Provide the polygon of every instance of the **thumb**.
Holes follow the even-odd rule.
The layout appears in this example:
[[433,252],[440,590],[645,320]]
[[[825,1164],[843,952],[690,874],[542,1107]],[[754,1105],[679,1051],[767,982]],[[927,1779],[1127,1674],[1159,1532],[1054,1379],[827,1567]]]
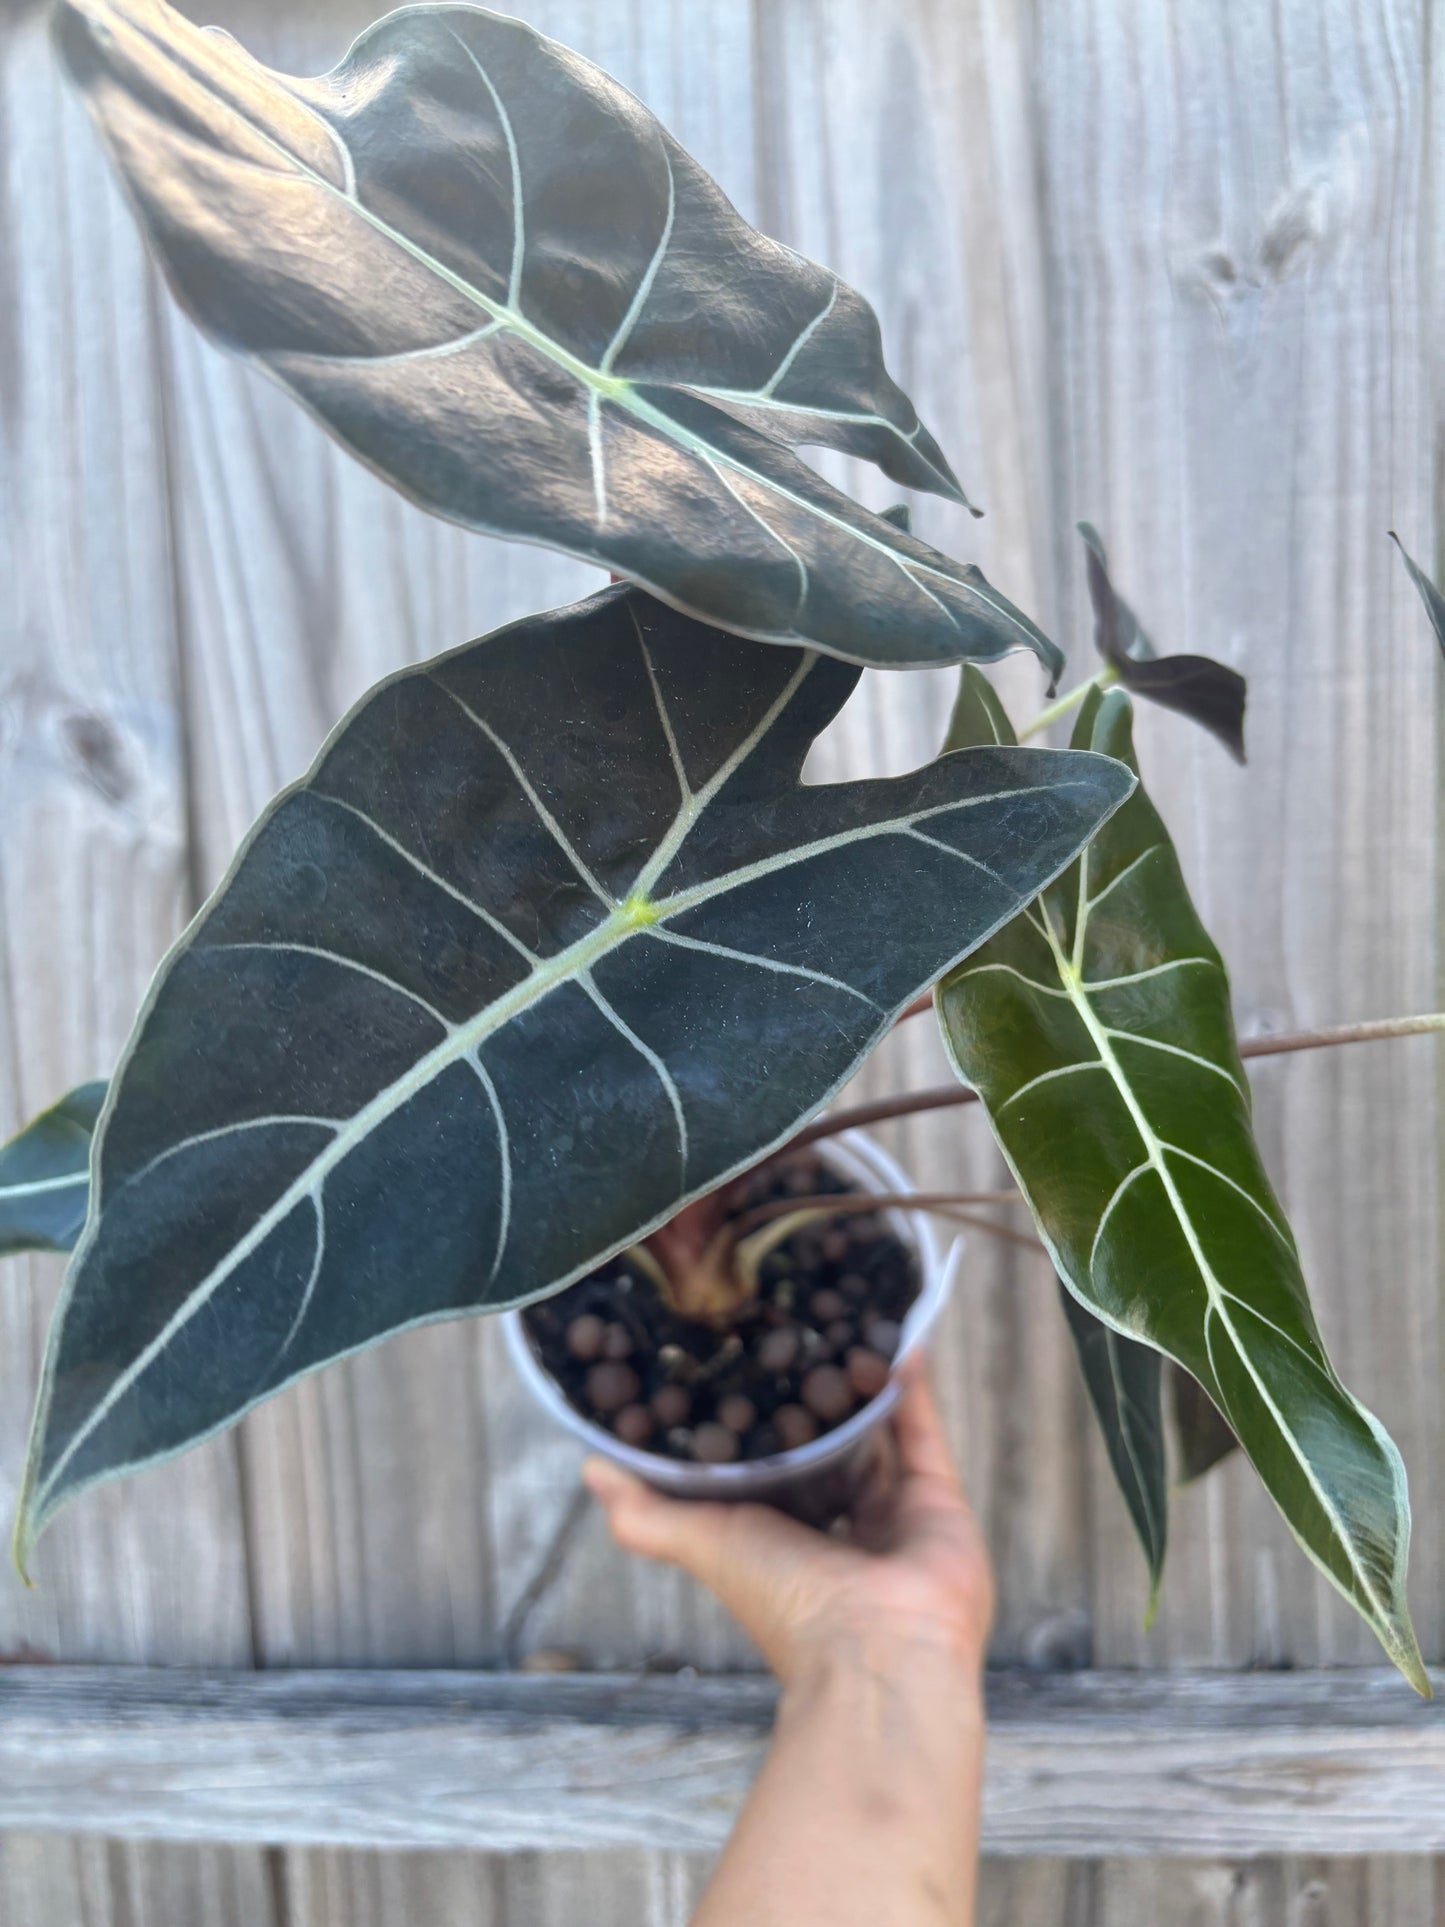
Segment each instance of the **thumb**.
[[826,1539],[768,1506],[673,1500],[660,1495],[631,1474],[605,1460],[593,1458],[584,1466],[584,1482],[603,1508],[614,1539],[624,1550],[678,1567],[709,1589],[742,1625],[777,1671],[783,1668],[790,1636],[809,1606],[809,1578],[830,1549]]

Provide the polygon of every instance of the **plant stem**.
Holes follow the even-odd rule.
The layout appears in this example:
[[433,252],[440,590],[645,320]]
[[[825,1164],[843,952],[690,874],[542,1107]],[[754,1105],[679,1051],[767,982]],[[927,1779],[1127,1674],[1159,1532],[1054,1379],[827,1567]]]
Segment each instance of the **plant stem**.
[[1018,741],[1022,744],[1037,736],[1057,721],[1071,713],[1082,704],[1092,690],[1109,688],[1118,680],[1117,670],[1107,665],[1092,677],[1077,686],[1046,708],[1026,727],[1019,733]]
[[961,1084],[938,1087],[930,1087],[898,1097],[886,1098],[830,1112],[802,1130],[774,1156],[781,1158],[817,1141],[849,1130],[915,1113],[977,1102],[977,1093]]
[[1445,1031],[1445,1011],[1365,1021],[1291,1034],[1248,1040],[1240,1045],[1240,1055],[1245,1058],[1262,1057],[1346,1044],[1365,1042]]
[[958,1208],[974,1204],[1022,1204],[1018,1192],[959,1193],[824,1193],[813,1196],[776,1201],[753,1209],[735,1222],[735,1228],[742,1233],[773,1219],[802,1212],[815,1212],[819,1218],[891,1208],[926,1210],[1036,1251],[1043,1248],[1037,1239]]
[[[1445,1011],[1363,1022],[1243,1041],[1239,1046],[1241,1058],[1250,1059],[1435,1032],[1445,1032]],[[839,1132],[906,1115],[978,1101],[974,1090],[952,1085],[923,1090],[831,1112],[799,1132],[776,1156],[781,1156]]]
[[891,1193],[821,1193],[799,1198],[775,1200],[753,1208],[733,1221],[733,1229],[740,1236],[765,1223],[799,1212],[814,1214],[864,1212],[895,1205],[925,1208],[987,1204],[1017,1204],[1022,1201],[1017,1190],[973,1193],[911,1193],[906,1195]]

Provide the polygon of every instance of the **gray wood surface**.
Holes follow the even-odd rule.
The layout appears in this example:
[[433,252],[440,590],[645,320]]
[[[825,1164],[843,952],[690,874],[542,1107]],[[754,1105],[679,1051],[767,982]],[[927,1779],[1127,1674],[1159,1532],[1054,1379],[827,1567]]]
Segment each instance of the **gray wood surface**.
[[[981,564],[1084,663],[1088,649],[1073,519],[1101,525],[1123,585],[1162,645],[1221,654],[1251,677],[1249,770],[1172,718],[1146,718],[1140,745],[1254,1032],[1439,1002],[1437,667],[1384,534],[1392,522],[1424,561],[1436,551],[1438,177],[1442,123],[1423,0],[1185,0],[518,0],[518,11],[617,71],[770,231],[832,263],[875,300],[895,365],[989,518],[917,502],[921,532]],[[0,10],[0,493],[0,1131],[112,1060],[152,965],[270,792],[301,769],[338,713],[386,670],[590,587],[587,569],[427,522],[334,452],[298,410],[204,346],[156,288],[82,118],[55,83],[34,11]],[[577,1453],[526,1409],[484,1324],[414,1333],[285,1394],[227,1439],[75,1509],[46,1540],[29,1597],[0,1580],[0,1653],[205,1666],[478,1666],[566,1645],[601,1668],[669,1658],[719,1670],[753,1663],[739,1635],[687,1581],[621,1561],[575,1496]],[[1156,1666],[1372,1662],[1371,1642],[1305,1563],[1240,1466],[1179,1497],[1163,1611],[1143,1633],[1144,1574],[1085,1413],[1047,1270],[1004,1247],[973,1250],[938,1349],[946,1411],[1000,1570],[999,1662]],[[1271,1064],[1254,1075],[1267,1155],[1298,1230],[1336,1360],[1401,1441],[1417,1503],[1414,1598],[1427,1653],[1441,1654],[1439,1062],[1425,1042]],[[685,1921],[707,1856],[641,1851],[511,1856],[110,1844],[17,1834],[0,1843],[0,1921],[312,1926]],[[1437,1873],[1428,1858],[1234,1863],[1202,1836],[1192,1862],[1002,1860],[986,1872],[984,1918],[1124,1927],[1165,1919],[1433,1922]],[[899,770],[935,749],[946,679],[873,675],[815,758],[820,776]],[[9,1512],[56,1266],[0,1262],[0,1509]],[[326,66],[372,12],[369,0],[214,0],[199,6],[283,66]],[[888,1140],[929,1187],[998,1181],[980,1118],[896,1126]],[[947,1075],[926,1023],[895,1037],[859,1082],[868,1094]],[[1039,698],[1036,673],[1017,663],[1000,680],[1021,715]],[[831,459],[822,466],[876,504],[893,497],[872,475]]]
[[[367,1670],[203,1674],[171,1669],[12,1668],[0,1676],[0,1826],[148,1839],[396,1849],[588,1850],[627,1847],[715,1850],[725,1838],[766,1747],[776,1691],[758,1676],[677,1678]],[[985,1850],[1000,1856],[1086,1857],[1107,1837],[1112,1856],[1250,1858],[1293,1849],[1303,1834],[1328,1841],[1334,1856],[1445,1849],[1445,1723],[1384,1668],[1306,1673],[999,1673],[989,1679],[990,1754],[984,1805]]]

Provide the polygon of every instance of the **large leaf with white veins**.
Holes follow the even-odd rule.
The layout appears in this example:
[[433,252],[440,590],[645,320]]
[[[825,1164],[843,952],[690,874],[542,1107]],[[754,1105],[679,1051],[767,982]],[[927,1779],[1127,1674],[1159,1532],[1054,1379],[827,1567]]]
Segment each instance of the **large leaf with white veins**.
[[57,35],[181,303],[221,344],[254,358],[354,453],[423,506],[478,530],[549,544],[627,575],[677,607],[746,637],[808,644],[854,660],[908,666],[1033,649],[1057,672],[1061,656],[973,567],[955,563],[824,484],[788,445],[820,444],[871,460],[894,481],[964,500],[943,455],[885,368],[873,309],[838,277],[757,233],[645,108],[599,69],[516,20],[459,4],[409,6],[371,27],[330,75],[298,80],[263,68],[227,37],[196,28],[158,0],[61,0]]
[[92,1135],[107,1088],[104,1081],[79,1086],[0,1148],[0,1256],[31,1250],[68,1251],[74,1246],[85,1220],[88,1195],[88,1171]]
[[[1148,1615],[1151,1621],[1157,1604],[1167,1543],[1168,1488],[1161,1399],[1161,1360],[1158,1352],[1112,1329],[1074,1297],[1060,1279],[1063,1308],[1090,1402],[1104,1439],[1109,1462],[1147,1561],[1151,1587]],[[945,744],[947,751],[982,746],[1012,747],[1018,742],[1012,722],[988,679],[970,664],[964,666]]]
[[949,757],[901,778],[815,787],[799,781],[806,750],[852,690],[860,671],[832,659],[710,633],[634,589],[615,588],[388,679],[340,724],[309,774],[268,808],[215,896],[162,965],[110,1089],[92,1167],[94,1195],[51,1340],[18,1536],[21,1558],[50,1513],[84,1486],[186,1447],[300,1374],[410,1324],[523,1302],[561,1287],[783,1141],[837,1090],[907,1002],[1055,876],[1133,783],[1123,766],[1092,754],[985,750]]
[[[1422,1693],[1429,1691],[1404,1596],[1410,1520],[1403,1464],[1381,1425],[1345,1389],[1324,1353],[1292,1235],[1265,1173],[1252,1134],[1250,1097],[1235,1043],[1226,970],[1194,910],[1162,820],[1138,789],[1062,880],[950,976],[938,999],[946,1040],[961,1076],[977,1090],[1065,1283],[1105,1324],[1172,1357],[1197,1379],[1227,1419],[1302,1546],[1372,1626],[1391,1658]],[[1134,764],[1129,697],[1094,691],[1081,711],[1073,742]]]

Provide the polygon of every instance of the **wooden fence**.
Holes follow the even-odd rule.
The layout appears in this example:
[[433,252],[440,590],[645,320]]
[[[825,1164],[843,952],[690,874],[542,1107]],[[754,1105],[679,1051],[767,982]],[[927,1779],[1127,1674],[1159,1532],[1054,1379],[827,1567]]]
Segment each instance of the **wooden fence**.
[[[1074,520],[1101,526],[1121,585],[1164,647],[1217,654],[1250,677],[1249,769],[1176,719],[1145,717],[1140,749],[1207,919],[1229,958],[1246,1035],[1439,1004],[1440,669],[1385,530],[1436,556],[1443,82],[1423,0],[514,0],[518,10],[631,84],[762,226],[838,268],[879,307],[891,359],[988,519],[919,504],[920,531],[982,566],[1081,660],[1089,645]],[[200,1452],[78,1505],[45,1542],[33,1595],[1,1581],[0,1770],[1,1922],[14,1927],[404,1927],[564,1927],[683,1923],[757,1748],[767,1698],[756,1683],[478,1680],[541,1649],[575,1649],[597,1674],[679,1665],[733,1675],[755,1661],[721,1613],[684,1580],[622,1561],[576,1494],[576,1451],[529,1411],[485,1322],[414,1333],[294,1389]],[[581,566],[429,523],[345,461],[289,403],[207,349],[159,291],[83,117],[56,77],[38,12],[8,0],[0,27],[0,1132],[114,1059],[152,968],[273,789],[300,771],[339,712],[380,674],[591,586]],[[938,1354],[947,1414],[996,1558],[1001,1600],[984,1918],[1042,1926],[1327,1919],[1335,1927],[1434,1922],[1445,1788],[1439,1718],[1378,1677],[1370,1638],[1306,1564],[1240,1466],[1177,1497],[1163,1611],[1145,1633],[1143,1569],[1095,1442],[1046,1269],[1003,1246],[971,1252]],[[1336,1361],[1402,1445],[1417,1510],[1412,1595],[1427,1655],[1442,1657],[1440,1055],[1417,1040],[1259,1066],[1252,1077],[1268,1163],[1292,1214]],[[689,1775],[672,1806],[561,1777],[557,1804],[487,1805],[488,1742],[577,1745],[605,1765],[621,1702],[628,1746],[681,1747]],[[818,755],[823,774],[894,771],[933,753],[944,680],[873,675]],[[9,1513],[58,1265],[0,1264],[0,1510]],[[212,0],[224,23],[277,65],[317,70],[366,22],[366,0]],[[998,1181],[981,1118],[962,1113],[894,1128],[890,1142],[930,1188]],[[867,1093],[946,1075],[925,1025],[907,1026],[863,1076]],[[335,1775],[357,1732],[393,1761],[439,1748],[430,1780]],[[1014,664],[1002,680],[1021,708],[1041,694],[1033,671]],[[881,506],[876,479],[830,461],[829,472]],[[287,1682],[229,1674],[317,1667]]]

